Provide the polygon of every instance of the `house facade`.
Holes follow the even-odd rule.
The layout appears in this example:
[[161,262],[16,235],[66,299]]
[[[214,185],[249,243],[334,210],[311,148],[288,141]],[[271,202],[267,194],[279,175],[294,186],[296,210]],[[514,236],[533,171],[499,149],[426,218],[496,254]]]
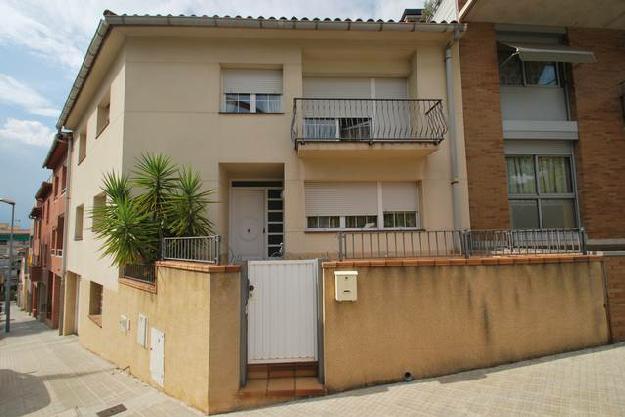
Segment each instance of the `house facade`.
[[67,160],[67,143],[57,138],[53,143],[44,161],[43,167],[53,171],[50,179],[42,183],[35,195],[36,203],[31,211],[30,216],[33,221],[33,234],[29,270],[30,268],[30,312],[51,327],[56,329],[59,325],[63,272],[65,224],[65,216],[66,194],[68,181]]
[[[579,176],[580,110],[565,82],[571,71],[568,61],[537,65],[515,61],[526,32],[508,24],[499,56],[496,25],[424,22],[412,8],[398,22],[189,16],[128,16],[105,12],[58,122],[59,134],[44,165],[65,174],[64,212],[50,212],[56,180],[42,186],[33,216],[36,220],[32,259],[51,251],[40,276],[53,297],[41,312],[59,320],[62,334],[76,333],[85,347],[160,389],[210,414],[378,383],[434,376],[611,342],[610,313],[605,309],[604,257],[587,254]],[[184,238],[173,239],[173,252],[164,251],[151,279],[138,279],[104,255],[92,229],[91,210],[107,202],[101,187],[104,174],[113,172],[131,175],[137,159],[147,153],[160,153],[197,170],[214,201],[207,209],[218,237],[199,238],[213,247],[206,257]],[[544,47],[534,54],[552,50],[569,59],[562,29],[543,29],[530,37]],[[598,53],[582,49],[575,59],[598,60]],[[516,69],[501,78],[497,59]],[[458,4],[442,4],[437,12],[458,13]],[[55,270],[52,252],[63,257]],[[45,223],[49,212],[57,229]],[[435,21],[455,22],[455,15]]]

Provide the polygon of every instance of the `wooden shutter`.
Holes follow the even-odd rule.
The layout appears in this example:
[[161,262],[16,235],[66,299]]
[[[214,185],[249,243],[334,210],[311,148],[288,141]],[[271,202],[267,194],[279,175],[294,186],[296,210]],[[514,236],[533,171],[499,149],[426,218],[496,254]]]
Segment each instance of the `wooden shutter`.
[[282,70],[241,69],[223,69],[223,87],[224,93],[251,93],[282,94],[283,90],[282,79]]
[[326,216],[349,215],[377,215],[377,184],[374,182],[354,182],[350,183],[326,182],[307,182],[305,185],[305,211],[307,216]]

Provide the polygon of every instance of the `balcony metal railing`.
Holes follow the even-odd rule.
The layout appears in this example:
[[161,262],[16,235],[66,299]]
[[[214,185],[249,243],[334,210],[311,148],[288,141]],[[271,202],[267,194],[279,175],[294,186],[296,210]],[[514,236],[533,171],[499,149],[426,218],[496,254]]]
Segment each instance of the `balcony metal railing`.
[[338,249],[339,259],[437,257],[461,256],[466,257],[477,256],[551,254],[586,253],[584,229],[541,229],[539,230],[457,230],[435,231],[407,230],[377,230],[347,231],[338,233]]
[[123,268],[123,275],[124,277],[139,281],[153,284],[156,280],[156,269],[154,264],[126,264]]
[[292,138],[296,147],[300,144],[311,142],[410,142],[439,144],[443,139],[448,127],[441,99],[334,99],[312,98],[295,98],[292,123]]
[[547,254],[586,253],[584,229],[531,229],[529,230],[480,230],[467,232],[465,246],[467,256],[476,255],[514,255]]
[[180,237],[164,238],[162,244],[162,258],[166,260],[175,260],[201,262],[218,264],[220,251],[221,236],[216,235],[212,236],[188,237]]

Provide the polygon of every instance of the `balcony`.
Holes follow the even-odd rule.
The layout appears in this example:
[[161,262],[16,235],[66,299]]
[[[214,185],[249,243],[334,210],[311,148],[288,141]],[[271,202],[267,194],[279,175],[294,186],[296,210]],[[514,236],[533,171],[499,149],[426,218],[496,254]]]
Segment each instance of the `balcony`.
[[328,156],[350,154],[355,156],[370,154],[374,150],[376,155],[399,154],[407,156],[422,156],[436,151],[447,130],[447,126],[442,102],[438,99],[343,99],[295,98],[291,131],[295,148],[301,157]]

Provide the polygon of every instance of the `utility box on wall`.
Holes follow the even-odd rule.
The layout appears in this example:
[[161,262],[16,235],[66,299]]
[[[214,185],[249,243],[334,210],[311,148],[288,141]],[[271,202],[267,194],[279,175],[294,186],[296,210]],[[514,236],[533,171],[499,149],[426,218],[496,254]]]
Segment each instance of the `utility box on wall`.
[[357,281],[358,271],[334,271],[335,281],[335,300],[340,302],[345,301],[349,301],[353,302],[357,300]]

